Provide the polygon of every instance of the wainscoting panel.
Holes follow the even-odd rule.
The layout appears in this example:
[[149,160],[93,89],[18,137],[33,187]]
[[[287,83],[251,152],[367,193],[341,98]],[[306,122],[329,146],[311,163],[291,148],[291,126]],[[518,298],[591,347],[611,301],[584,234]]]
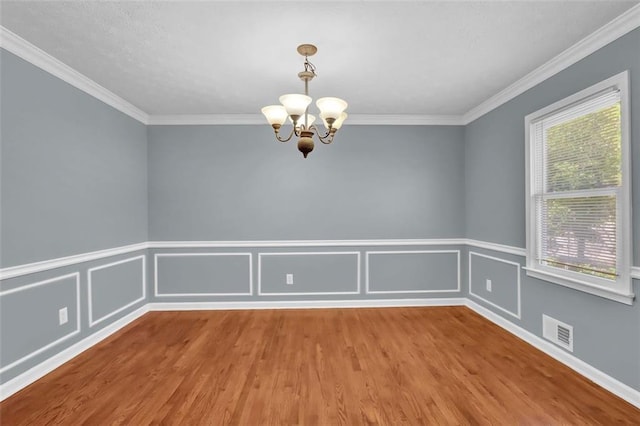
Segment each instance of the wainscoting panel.
[[219,252],[213,253],[197,252],[195,253],[163,253],[154,255],[154,296],[159,297],[192,296],[230,296],[253,295],[252,275],[252,253],[223,253]]
[[[360,293],[360,252],[339,252],[297,252],[275,253],[258,253],[258,295],[344,295]],[[291,277],[291,284],[287,284],[287,277],[290,273]]]
[[89,323],[91,327],[108,319],[139,302],[143,301],[146,297],[146,256],[142,255],[102,265],[88,269],[87,275],[88,279],[88,305]]
[[[81,328],[80,317],[80,274],[76,272],[29,284],[0,292],[0,333],[2,337],[2,345],[0,345],[1,373],[6,371],[78,334]],[[64,308],[67,310],[67,322],[59,325],[59,311]]]
[[460,291],[460,250],[418,250],[414,251],[366,251],[366,294],[403,293],[432,293],[455,292]]
[[521,318],[521,297],[520,264],[518,263],[471,251],[470,250],[468,263],[469,267],[469,294],[474,298],[481,300],[499,310],[519,319]]

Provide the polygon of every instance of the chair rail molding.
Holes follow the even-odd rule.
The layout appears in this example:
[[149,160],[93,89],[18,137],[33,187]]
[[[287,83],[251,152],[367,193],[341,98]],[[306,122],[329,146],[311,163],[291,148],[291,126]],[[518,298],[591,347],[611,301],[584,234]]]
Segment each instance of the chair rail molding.
[[62,267],[105,258],[128,253],[144,250],[148,248],[148,242],[143,242],[134,244],[112,248],[73,255],[9,267],[0,269],[0,281],[12,278]]

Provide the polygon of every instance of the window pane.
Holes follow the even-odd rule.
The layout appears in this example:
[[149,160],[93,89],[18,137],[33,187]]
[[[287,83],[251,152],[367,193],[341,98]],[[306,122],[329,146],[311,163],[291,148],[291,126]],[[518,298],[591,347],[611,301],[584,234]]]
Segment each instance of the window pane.
[[539,198],[542,226],[540,238],[541,257],[540,261],[547,265],[615,280],[616,270],[616,197],[613,195],[601,196],[562,198]]
[[620,103],[618,102],[613,105],[588,114],[559,123],[545,129],[544,135],[545,141],[544,163],[545,169],[546,192],[553,192],[588,189],[615,187],[621,185],[621,126]]

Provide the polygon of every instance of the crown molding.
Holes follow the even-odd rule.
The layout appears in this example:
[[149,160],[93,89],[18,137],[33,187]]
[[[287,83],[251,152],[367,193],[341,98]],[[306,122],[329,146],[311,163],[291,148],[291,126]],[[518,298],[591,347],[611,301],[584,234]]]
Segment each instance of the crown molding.
[[553,76],[636,28],[640,27],[640,5],[636,5],[603,26],[520,79],[467,112],[463,116],[463,125],[468,124]]
[[259,114],[172,114],[168,115],[150,115],[147,124],[150,125],[251,125],[266,124],[264,117]]
[[[185,115],[177,114],[175,115],[151,115],[148,120],[147,125],[265,125],[266,121],[261,114],[201,114]],[[463,117],[455,115],[419,115],[385,114],[378,115],[370,114],[355,114],[349,115],[348,122],[349,125],[463,125]]]
[[464,125],[463,117],[459,115],[420,115],[398,114],[350,114],[347,120],[349,125],[455,125]]
[[0,25],[0,47],[12,53],[26,61],[77,88],[136,120],[146,125],[149,117],[148,114],[74,69],[55,58],[12,32],[4,27]]

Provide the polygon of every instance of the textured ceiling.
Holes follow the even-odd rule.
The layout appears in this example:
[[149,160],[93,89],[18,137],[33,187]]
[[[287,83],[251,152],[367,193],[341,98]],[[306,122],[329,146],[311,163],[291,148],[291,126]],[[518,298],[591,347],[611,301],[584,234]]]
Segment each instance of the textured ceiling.
[[276,103],[279,94],[303,91],[296,74],[302,69],[302,59],[295,51],[297,44],[314,43],[320,50],[311,60],[317,67],[318,77],[310,84],[312,97],[337,96],[348,100],[351,114],[462,114],[520,78],[638,3],[625,1],[507,1],[475,2],[388,1],[222,2],[153,1],[139,2],[88,1],[2,1],[1,25],[150,114],[256,114],[263,105]]

